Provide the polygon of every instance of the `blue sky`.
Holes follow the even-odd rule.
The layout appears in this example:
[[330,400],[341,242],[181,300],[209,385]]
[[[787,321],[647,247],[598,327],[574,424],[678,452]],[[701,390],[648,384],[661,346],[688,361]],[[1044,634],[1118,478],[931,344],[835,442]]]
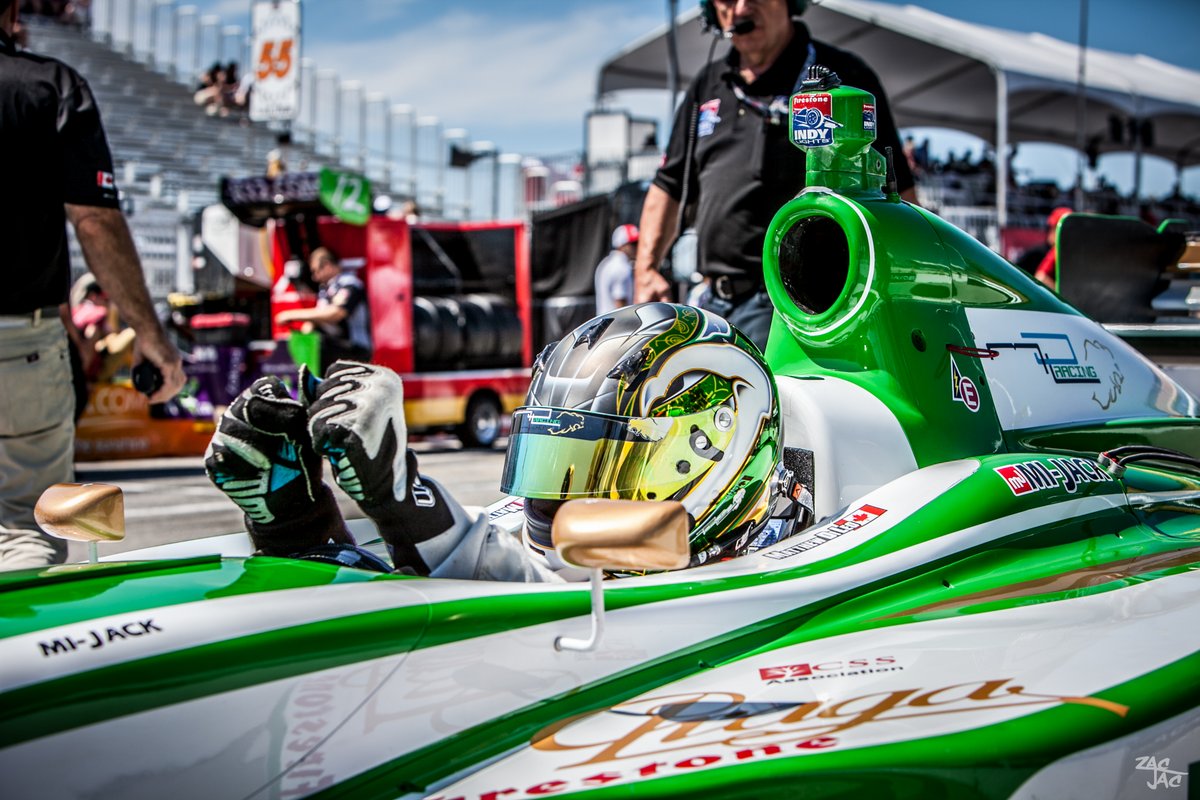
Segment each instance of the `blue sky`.
[[[507,152],[540,155],[574,151],[582,146],[584,113],[592,106],[597,69],[609,56],[666,20],[667,0],[437,0],[306,0],[304,7],[304,54],[322,68],[336,70],[341,78],[362,80],[368,91],[384,92],[392,102],[413,104],[419,113],[438,116],[445,127],[465,127],[473,139],[492,140]],[[1200,0],[1089,0],[1089,45],[1125,53],[1142,53],[1191,69],[1200,70]],[[916,0],[915,4],[949,16],[1013,30],[1040,32],[1072,43],[1078,39],[1080,0]],[[1073,155],[1062,149],[1025,147],[1016,165],[1023,177],[1066,179],[1074,173]],[[202,0],[198,4],[205,13],[220,13],[229,24],[245,24],[251,0]],[[659,96],[630,92],[617,99],[636,113],[665,116],[666,101]],[[1149,158],[1144,186],[1151,191],[1166,192],[1175,178],[1173,168]],[[1101,167],[1118,186],[1127,185],[1132,174],[1130,157],[1115,155],[1102,160]],[[1200,167],[1186,172],[1184,190],[1200,196]],[[971,143],[965,138],[937,137],[934,147],[961,149]],[[689,8],[689,0],[679,0],[680,9]]]

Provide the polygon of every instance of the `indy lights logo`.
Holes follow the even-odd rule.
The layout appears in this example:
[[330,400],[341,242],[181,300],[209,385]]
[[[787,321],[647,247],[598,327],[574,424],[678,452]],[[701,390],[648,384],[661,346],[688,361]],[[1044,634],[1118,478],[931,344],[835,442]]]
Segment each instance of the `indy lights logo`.
[[1021,332],[1021,339],[1030,341],[999,343],[990,342],[985,345],[987,349],[1031,350],[1035,361],[1056,384],[1099,384],[1101,380],[1094,366],[1080,362],[1070,339],[1066,334]]
[[1061,487],[1069,494],[1075,493],[1082,484],[1112,482],[1112,478],[1095,463],[1086,459],[1071,457],[1059,457],[1043,460],[1035,460],[994,468],[995,472],[1003,478],[1013,494],[1018,496]]

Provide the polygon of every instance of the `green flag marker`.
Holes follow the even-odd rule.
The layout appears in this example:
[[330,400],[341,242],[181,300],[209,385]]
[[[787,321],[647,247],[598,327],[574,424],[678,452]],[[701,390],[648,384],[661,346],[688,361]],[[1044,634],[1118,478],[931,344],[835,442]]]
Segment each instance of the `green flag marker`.
[[349,224],[360,226],[365,225],[370,218],[372,199],[370,181],[363,175],[356,173],[323,168],[319,176],[319,196],[322,203],[337,218]]

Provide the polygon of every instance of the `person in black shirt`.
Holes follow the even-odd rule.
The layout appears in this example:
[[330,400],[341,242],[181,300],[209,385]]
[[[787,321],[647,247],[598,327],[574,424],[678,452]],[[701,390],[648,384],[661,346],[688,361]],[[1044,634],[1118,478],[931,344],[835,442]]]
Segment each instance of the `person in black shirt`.
[[5,181],[0,201],[0,241],[4,242],[3,274],[6,291],[0,295],[0,570],[41,566],[65,560],[65,543],[40,533],[31,513],[36,500],[48,485],[73,480],[74,401],[66,333],[57,308],[67,300],[70,275],[65,224],[71,221],[89,266],[136,335],[135,362],[148,361],[162,373],[162,385],[148,400],[162,403],[178,392],[184,381],[181,358],[157,321],[130,232],[118,206],[112,161],[92,92],[76,71],[56,60],[20,50],[13,38],[19,12],[14,0],[0,0],[0,147],[5,163]]
[[725,60],[709,64],[693,81],[677,112],[665,160],[647,193],[639,226],[640,245],[635,268],[635,302],[670,299],[671,285],[657,270],[676,233],[681,199],[694,204],[699,246],[699,270],[711,285],[703,307],[724,316],[761,348],[765,346],[773,310],[764,288],[762,257],[765,232],[775,212],[805,186],[805,154],[788,140],[787,103],[811,65],[822,65],[835,71],[844,83],[875,95],[878,125],[877,150],[892,146],[899,190],[904,199],[915,202],[914,183],[885,94],[875,73],[855,55],[812,39],[806,26],[793,18],[803,12],[807,0],[702,0],[701,12],[709,26],[731,34],[732,47]]
[[275,317],[277,324],[312,323],[321,333],[320,363],[326,368],[338,360],[362,362],[370,362],[372,354],[371,331],[365,285],[357,275],[343,268],[337,255],[327,247],[317,247],[310,256],[310,268],[313,278],[321,284],[317,306],[310,308],[287,309],[281,312]]

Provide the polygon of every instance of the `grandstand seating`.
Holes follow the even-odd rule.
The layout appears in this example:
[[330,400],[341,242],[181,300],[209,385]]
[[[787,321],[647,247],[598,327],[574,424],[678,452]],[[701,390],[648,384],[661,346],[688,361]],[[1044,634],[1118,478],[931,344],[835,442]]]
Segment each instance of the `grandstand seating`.
[[[242,117],[210,117],[192,101],[192,89],[150,69],[74,28],[32,18],[30,29],[30,49],[61,59],[76,68],[91,84],[101,110],[121,187],[132,200],[135,214],[145,207],[194,211],[215,201],[221,175],[262,174],[268,152],[277,146],[277,131]],[[294,145],[288,150],[295,169],[321,164],[323,160],[305,148]]]
[[[189,247],[179,247],[181,228],[197,210],[218,201],[219,178],[263,173],[268,152],[277,146],[278,132],[242,117],[211,117],[193,102],[191,88],[153,70],[75,28],[32,17],[22,19],[29,31],[29,49],[57,58],[74,67],[91,85],[103,117],[123,202],[153,297],[161,302],[169,293],[185,287],[190,259]],[[330,161],[295,143],[288,150],[290,166],[295,169],[318,168]],[[74,278],[87,268],[72,231],[70,245]]]

